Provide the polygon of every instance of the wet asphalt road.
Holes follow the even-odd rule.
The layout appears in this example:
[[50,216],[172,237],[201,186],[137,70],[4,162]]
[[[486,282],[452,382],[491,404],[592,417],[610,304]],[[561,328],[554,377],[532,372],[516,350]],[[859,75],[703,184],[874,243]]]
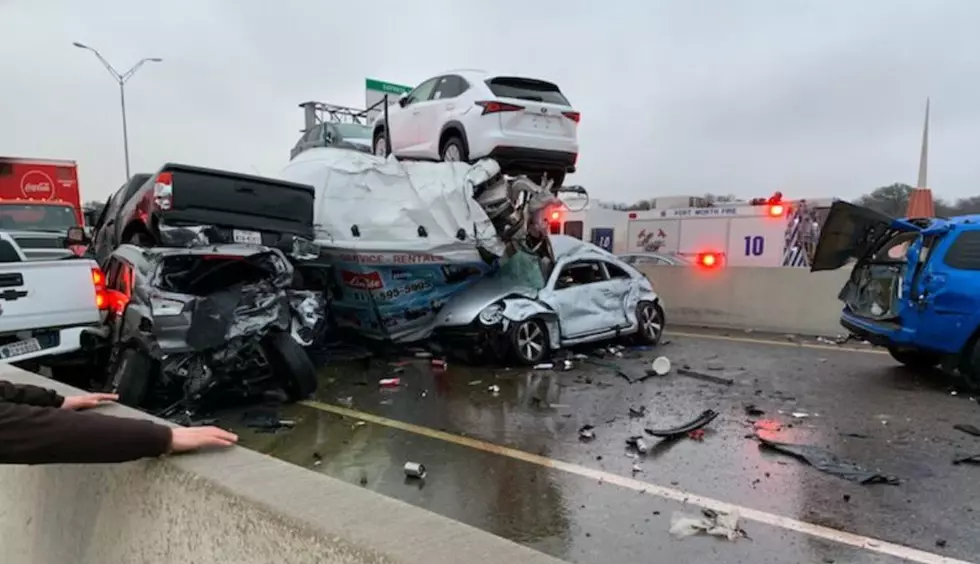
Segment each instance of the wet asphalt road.
[[[242,445],[416,505],[574,563],[665,561],[716,562],[901,562],[900,558],[881,554],[874,546],[859,548],[744,518],[741,524],[750,538],[731,542],[710,537],[672,538],[668,533],[672,513],[698,514],[701,508],[603,479],[603,472],[793,519],[968,561],[980,561],[980,466],[950,464],[955,453],[980,452],[980,440],[952,428],[957,422],[980,426],[980,408],[967,392],[951,393],[956,383],[938,374],[915,374],[896,365],[888,355],[795,345],[781,336],[731,335],[736,338],[773,339],[773,344],[726,340],[716,335],[667,335],[671,342],[655,352],[629,350],[624,359],[611,359],[636,376],[657,355],[669,356],[675,368],[683,365],[736,380],[732,387],[700,381],[675,373],[631,385],[611,370],[578,362],[571,371],[472,368],[451,362],[447,372],[434,371],[427,360],[410,358],[402,368],[400,387],[382,390],[376,382],[394,371],[389,359],[347,362],[324,368],[317,398],[328,410],[300,404],[280,409],[281,417],[297,420],[295,428],[273,434],[256,432],[243,426],[240,410],[222,414],[221,423],[242,433]],[[824,473],[788,456],[762,451],[751,436],[757,419],[772,419],[783,425],[779,431],[761,431],[776,440],[820,446],[845,459],[902,478],[902,485],[858,485]],[[646,427],[667,427],[693,418],[709,407],[721,412],[700,441],[686,438],[656,446],[637,460],[627,452],[625,441]],[[424,482],[406,479],[401,468],[406,461],[424,462],[429,472]],[[582,443],[577,430],[587,423],[595,426],[596,439]],[[629,406],[646,406],[645,417],[630,417]],[[766,414],[748,417],[744,405],[753,404]],[[537,455],[530,462],[499,446]],[[572,463],[572,469],[549,467],[548,459]],[[439,431],[474,440],[449,441]]]

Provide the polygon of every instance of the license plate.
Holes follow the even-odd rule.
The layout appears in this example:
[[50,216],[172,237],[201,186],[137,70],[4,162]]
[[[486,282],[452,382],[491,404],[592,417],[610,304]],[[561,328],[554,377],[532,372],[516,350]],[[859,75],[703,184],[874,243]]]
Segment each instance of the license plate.
[[42,350],[41,344],[37,338],[32,338],[5,345],[0,348],[0,359],[6,359],[26,354],[37,352]]
[[235,229],[233,232],[233,239],[235,243],[262,245],[262,240],[260,232],[240,230]]

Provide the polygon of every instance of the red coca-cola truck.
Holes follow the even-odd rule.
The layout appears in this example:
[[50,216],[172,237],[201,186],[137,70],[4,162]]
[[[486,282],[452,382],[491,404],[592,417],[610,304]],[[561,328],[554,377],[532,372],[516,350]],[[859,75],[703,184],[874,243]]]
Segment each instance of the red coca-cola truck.
[[[60,227],[72,218],[75,226],[84,224],[77,174],[77,165],[76,161],[33,158],[0,157],[0,228],[31,230],[33,224],[42,227]],[[30,206],[31,213],[27,213],[25,206]],[[10,225],[3,226],[5,218]],[[70,215],[66,207],[72,208]]]

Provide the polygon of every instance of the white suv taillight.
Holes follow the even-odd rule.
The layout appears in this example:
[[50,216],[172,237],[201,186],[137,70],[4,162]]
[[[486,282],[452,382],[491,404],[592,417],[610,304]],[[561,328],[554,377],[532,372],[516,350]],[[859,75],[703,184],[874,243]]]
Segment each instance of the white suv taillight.
[[168,210],[172,208],[173,202],[172,173],[168,172],[160,172],[157,176],[154,182],[154,200],[157,206],[161,210]]

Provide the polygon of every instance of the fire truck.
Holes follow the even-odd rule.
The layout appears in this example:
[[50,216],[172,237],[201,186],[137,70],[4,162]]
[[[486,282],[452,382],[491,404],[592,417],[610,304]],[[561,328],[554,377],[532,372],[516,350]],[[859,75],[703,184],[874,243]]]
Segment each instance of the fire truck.
[[44,226],[59,227],[73,220],[73,225],[83,225],[83,220],[76,161],[30,158],[0,157],[0,228],[30,230],[35,227],[44,230]]
[[571,203],[550,212],[551,233],[561,233],[587,240],[615,254],[647,252],[678,256],[703,267],[745,266],[762,267],[809,267],[822,224],[833,199],[785,201],[779,193],[767,198],[757,198],[747,202],[709,203],[701,198],[678,197],[658,199],[654,208],[647,210],[623,211],[588,205],[582,210]]

